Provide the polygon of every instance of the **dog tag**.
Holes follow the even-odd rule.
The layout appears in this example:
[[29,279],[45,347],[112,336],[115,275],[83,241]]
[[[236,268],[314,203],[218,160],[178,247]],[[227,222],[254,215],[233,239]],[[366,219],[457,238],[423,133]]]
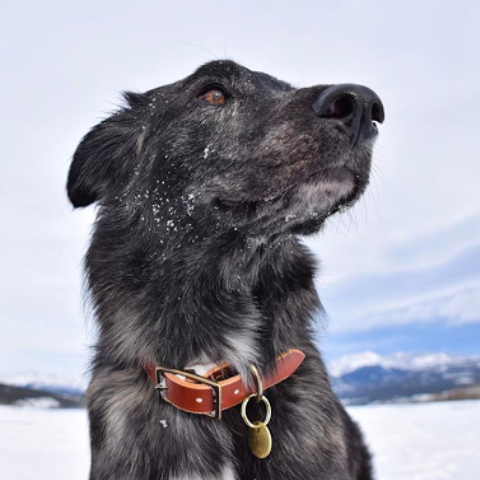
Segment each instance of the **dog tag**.
[[254,424],[255,428],[249,427],[248,436],[248,443],[250,448],[252,452],[257,458],[262,459],[266,458],[270,454],[272,447],[272,438],[269,430],[267,426],[263,423],[257,420]]

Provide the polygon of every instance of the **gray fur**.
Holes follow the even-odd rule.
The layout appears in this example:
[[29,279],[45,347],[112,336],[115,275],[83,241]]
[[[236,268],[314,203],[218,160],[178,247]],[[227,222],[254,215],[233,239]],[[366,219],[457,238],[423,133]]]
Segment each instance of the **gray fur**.
[[[327,217],[355,202],[368,184],[373,139],[363,139],[353,145],[334,120],[317,117],[311,106],[328,85],[296,89],[265,74],[251,71],[230,61],[208,63],[185,80],[141,94],[126,94],[128,105],[92,129],[83,139],[74,156],[68,180],[68,194],[75,207],[99,202],[97,221],[86,260],[88,283],[100,332],[87,397],[90,418],[92,457],[91,480],[261,480],[282,479],[371,480],[370,460],[359,431],[332,392],[329,379],[314,340],[314,320],[322,311],[314,286],[315,260],[296,236],[318,232]],[[190,365],[228,361],[250,383],[248,364],[255,361],[263,375],[273,370],[276,356],[291,347],[303,350],[307,358],[294,375],[266,392],[274,410],[270,426],[274,444],[270,458],[258,461],[247,448],[246,428],[236,407],[226,412],[222,421],[183,412],[159,400],[141,365],[142,361],[182,369]],[[198,96],[209,84],[220,85],[230,94],[224,105],[209,105]],[[252,405],[251,418],[262,418],[261,406]]]

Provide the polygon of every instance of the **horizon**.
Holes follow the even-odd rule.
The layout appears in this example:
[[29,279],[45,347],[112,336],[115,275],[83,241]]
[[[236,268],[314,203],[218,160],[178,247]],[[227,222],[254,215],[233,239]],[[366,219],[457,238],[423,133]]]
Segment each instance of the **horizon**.
[[[367,367],[378,366],[388,369],[411,370],[427,370],[437,367],[467,361],[480,361],[480,355],[469,355],[449,354],[445,352],[422,352],[398,351],[383,355],[370,350],[364,350],[334,358],[326,362],[326,366],[332,379]],[[0,370],[0,384],[16,386],[31,386],[31,388],[43,390],[47,387],[61,388],[66,387],[79,392],[84,392],[88,386],[89,376],[87,371],[78,373],[66,372],[62,373],[30,370],[6,373]]]

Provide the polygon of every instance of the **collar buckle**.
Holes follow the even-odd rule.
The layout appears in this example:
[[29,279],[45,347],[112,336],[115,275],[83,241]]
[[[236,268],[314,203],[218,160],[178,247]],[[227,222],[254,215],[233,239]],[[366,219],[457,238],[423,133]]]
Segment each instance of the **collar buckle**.
[[212,388],[213,398],[213,403],[216,409],[210,414],[206,414],[209,416],[216,419],[221,420],[222,416],[222,387],[220,383],[213,381],[209,379],[193,373],[164,367],[158,365],[155,369],[155,373],[156,383],[155,388],[159,394],[159,398],[163,401],[170,403],[167,398],[166,393],[168,389],[165,379],[165,373],[182,376],[208,386]]

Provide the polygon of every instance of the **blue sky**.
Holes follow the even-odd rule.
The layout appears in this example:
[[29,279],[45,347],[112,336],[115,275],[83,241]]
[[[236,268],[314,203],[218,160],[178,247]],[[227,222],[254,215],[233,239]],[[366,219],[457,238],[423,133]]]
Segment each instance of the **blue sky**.
[[80,2],[76,4],[50,1],[14,3],[3,9],[0,32],[2,73],[0,80],[2,139],[0,146],[0,265],[0,371],[14,372],[29,369],[82,372],[88,360],[88,345],[94,341],[94,328],[83,312],[81,263],[95,209],[73,212],[65,197],[64,186],[70,159],[81,136],[119,103],[121,89],[144,90],[183,78],[206,60],[227,57],[300,86],[322,83],[364,83],[377,91],[385,103],[387,116],[375,153],[372,183],[365,197],[348,213],[331,219],[323,233],[306,241],[323,264],[317,283],[328,314],[318,337],[328,358],[367,349],[385,353],[401,350],[480,354],[480,173],[479,118],[480,44],[477,21],[480,16],[480,4],[473,2],[422,1],[382,2],[225,2]]

